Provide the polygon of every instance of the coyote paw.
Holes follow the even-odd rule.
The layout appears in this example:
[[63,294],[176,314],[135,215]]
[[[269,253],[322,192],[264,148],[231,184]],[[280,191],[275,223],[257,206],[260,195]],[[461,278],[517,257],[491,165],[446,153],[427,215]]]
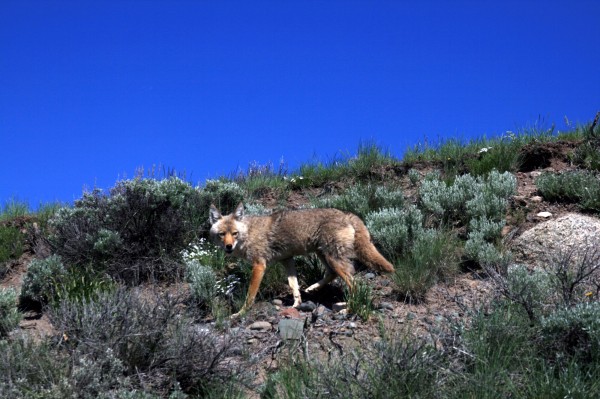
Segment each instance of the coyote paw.
[[317,284],[313,284],[304,290],[304,292],[309,293],[315,291],[316,291],[321,287]]
[[235,313],[230,316],[231,319],[236,319],[240,318],[246,314],[247,312],[247,310],[245,309],[241,309],[239,312]]

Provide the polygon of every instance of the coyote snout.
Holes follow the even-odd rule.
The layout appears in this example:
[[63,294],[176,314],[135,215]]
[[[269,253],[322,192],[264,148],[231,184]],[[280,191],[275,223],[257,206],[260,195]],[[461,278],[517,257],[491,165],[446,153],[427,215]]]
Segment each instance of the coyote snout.
[[387,272],[394,272],[393,265],[380,254],[371,242],[369,233],[363,222],[356,215],[335,209],[312,209],[277,212],[269,216],[245,216],[242,202],[232,214],[223,216],[213,204],[210,209],[211,237],[214,243],[222,247],[228,254],[249,260],[253,267],[250,285],[245,303],[242,308],[234,317],[245,313],[253,304],[268,262],[280,261],[286,266],[289,284],[293,293],[295,308],[301,304],[301,299],[293,257],[315,252],[326,266],[325,275],[320,281],[308,287],[305,292],[318,290],[339,276],[352,290],[354,269],[353,260],[356,259],[371,269]]

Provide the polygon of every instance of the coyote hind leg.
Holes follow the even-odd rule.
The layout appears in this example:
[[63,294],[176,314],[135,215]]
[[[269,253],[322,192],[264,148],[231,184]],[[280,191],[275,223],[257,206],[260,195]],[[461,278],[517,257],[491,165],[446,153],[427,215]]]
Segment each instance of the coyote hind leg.
[[305,289],[307,290],[304,291],[308,293],[310,292],[319,290],[326,285],[333,281],[337,276],[337,275],[328,268],[327,268],[324,276],[321,280]]

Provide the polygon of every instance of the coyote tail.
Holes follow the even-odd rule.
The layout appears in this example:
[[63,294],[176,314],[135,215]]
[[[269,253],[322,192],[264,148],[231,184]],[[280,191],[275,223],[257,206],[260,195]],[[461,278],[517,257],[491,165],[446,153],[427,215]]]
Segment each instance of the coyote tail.
[[358,260],[370,269],[378,271],[390,273],[394,272],[394,266],[381,255],[371,241],[369,232],[363,222],[356,216],[352,215],[352,224],[355,230],[355,252]]

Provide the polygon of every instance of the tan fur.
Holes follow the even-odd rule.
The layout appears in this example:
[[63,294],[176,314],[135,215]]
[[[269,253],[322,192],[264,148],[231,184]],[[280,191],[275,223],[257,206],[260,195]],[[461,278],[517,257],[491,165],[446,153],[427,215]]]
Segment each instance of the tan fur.
[[316,209],[281,211],[268,216],[245,216],[243,204],[239,204],[234,213],[224,216],[212,205],[210,210],[211,240],[231,255],[249,260],[253,266],[253,271],[246,301],[240,312],[233,316],[238,316],[246,312],[253,303],[267,264],[280,261],[286,265],[288,276],[288,282],[293,292],[295,307],[299,306],[301,302],[293,256],[317,253],[319,257],[326,265],[326,272],[323,279],[307,288],[307,292],[320,289],[338,276],[352,289],[354,269],[353,260],[356,259],[372,270],[387,272],[394,272],[394,267],[377,250],[371,242],[370,235],[364,223],[355,215],[334,209]]

